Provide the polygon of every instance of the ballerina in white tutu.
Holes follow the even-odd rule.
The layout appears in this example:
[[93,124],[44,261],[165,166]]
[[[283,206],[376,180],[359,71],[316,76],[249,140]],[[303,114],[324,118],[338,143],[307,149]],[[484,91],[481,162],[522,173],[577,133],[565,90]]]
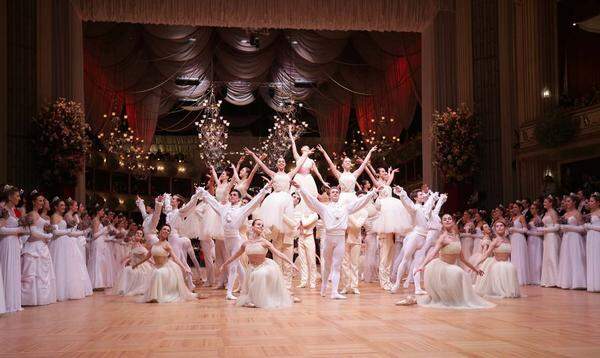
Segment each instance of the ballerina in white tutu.
[[123,268],[120,272],[112,290],[112,294],[124,296],[131,296],[144,294],[150,280],[153,270],[153,266],[148,261],[141,263],[148,254],[148,251],[142,241],[144,235],[142,230],[137,230],[132,238],[131,251],[130,256],[125,259]]
[[183,265],[167,241],[171,230],[170,225],[164,224],[159,232],[159,242],[153,245],[144,259],[132,267],[134,270],[153,257],[155,267],[152,272],[147,286],[144,295],[143,301],[151,303],[165,303],[186,301],[198,299],[207,297],[190,292],[186,284],[182,272],[191,273],[189,267]]
[[248,258],[249,264],[249,268],[243,283],[241,294],[237,301],[237,306],[268,308],[283,308],[291,306],[294,301],[288,290],[280,267],[272,260],[266,257],[267,252],[270,250],[272,254],[279,257],[290,265],[295,271],[297,269],[293,262],[288,257],[278,250],[268,241],[263,237],[263,223],[261,219],[255,219],[252,224],[252,230],[249,234],[249,239],[243,243],[234,255],[232,256],[221,266],[220,271],[225,272],[229,264],[236,260],[245,253]]
[[496,237],[492,242],[476,267],[478,267],[485,261],[487,257],[493,254],[493,258],[489,263],[480,282],[475,285],[476,291],[479,295],[500,298],[516,298],[521,296],[517,270],[515,266],[510,262],[511,252],[511,245],[510,241],[507,237],[507,226],[504,219],[499,219],[494,224]]
[[[299,171],[292,179],[297,182],[314,196],[318,195],[318,191],[316,183],[311,173],[313,173],[325,187],[329,187],[329,183],[326,182],[321,175],[314,161],[309,157],[308,157],[301,166]],[[300,162],[301,155],[298,153],[295,140],[290,127],[288,130],[289,137],[291,141],[291,148],[294,159],[298,164]],[[311,150],[308,146],[305,145],[301,147],[300,152],[304,155],[305,153],[310,154]],[[301,201],[302,208],[306,210],[307,206]]]
[[[442,217],[442,231],[433,249],[416,272],[424,272],[425,287],[428,294],[422,298],[418,299],[418,304],[425,307],[438,308],[469,309],[490,308],[496,306],[477,295],[473,289],[469,275],[458,264],[458,260],[479,275],[483,275],[483,271],[476,268],[465,258],[461,249],[461,244],[456,225],[451,215],[447,214]],[[401,305],[406,303],[406,299],[397,303]],[[439,251],[439,258],[436,257]]]
[[232,165],[233,173],[233,179],[235,183],[234,189],[238,190],[241,194],[242,198],[248,195],[248,190],[251,185],[259,166],[257,162],[252,169],[245,167],[240,167],[244,160],[246,156],[241,156],[236,166]]

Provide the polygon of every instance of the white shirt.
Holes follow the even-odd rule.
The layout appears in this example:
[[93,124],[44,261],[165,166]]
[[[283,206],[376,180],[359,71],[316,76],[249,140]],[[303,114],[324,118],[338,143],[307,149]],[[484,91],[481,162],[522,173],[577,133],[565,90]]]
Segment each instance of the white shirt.
[[435,199],[438,195],[438,193],[434,193],[430,195],[425,203],[423,204],[414,203],[408,196],[406,192],[402,190],[399,196],[402,201],[407,209],[413,214],[415,219],[414,221],[415,227],[414,225],[413,231],[419,234],[424,236],[427,234],[427,230],[429,218],[433,207],[433,203]]

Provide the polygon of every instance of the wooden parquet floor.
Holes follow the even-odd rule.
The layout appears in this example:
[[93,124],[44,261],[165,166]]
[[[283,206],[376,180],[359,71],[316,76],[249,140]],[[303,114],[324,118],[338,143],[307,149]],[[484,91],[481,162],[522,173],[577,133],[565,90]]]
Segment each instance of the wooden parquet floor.
[[591,356],[600,357],[600,294],[533,287],[524,288],[527,298],[495,301],[499,306],[486,310],[445,310],[395,306],[394,302],[404,295],[385,293],[373,284],[363,284],[361,296],[349,295],[345,302],[321,298],[316,290],[295,290],[304,301],[284,310],[267,310],[236,307],[224,299],[224,291],[201,290],[210,295],[210,299],[180,304],[142,304],[131,298],[108,296],[101,292],[84,300],[64,302],[42,307],[33,307],[19,313],[0,316],[0,356],[39,357],[73,356],[88,357],[171,357],[175,356],[206,357],[337,357],[344,356],[367,357],[454,357],[465,356],[474,357]]

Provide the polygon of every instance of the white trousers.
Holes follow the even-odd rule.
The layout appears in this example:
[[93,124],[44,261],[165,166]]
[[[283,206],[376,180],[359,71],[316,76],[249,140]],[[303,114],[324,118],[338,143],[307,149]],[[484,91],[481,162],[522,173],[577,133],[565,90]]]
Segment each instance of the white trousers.
[[206,272],[206,285],[210,286],[215,284],[215,278],[216,270],[214,261],[215,259],[215,242],[211,239],[207,239],[205,240],[200,240],[200,245],[203,255],[205,264]]
[[[272,237],[272,243],[276,249],[283,253],[291,262],[293,259],[293,240],[287,240],[288,238],[283,234],[279,234],[279,235]],[[273,259],[280,267],[282,271],[286,285],[287,289],[291,291],[292,287],[292,282],[293,272],[292,268],[289,263],[285,261],[277,255],[273,255]]]
[[316,263],[315,240],[313,235],[309,235],[308,237],[300,238],[298,240],[298,257],[300,269],[300,285],[303,286],[309,285],[313,289],[316,285],[317,274]]
[[376,282],[378,277],[379,255],[378,242],[376,234],[373,232],[367,232],[365,237],[366,249],[364,262],[362,270],[362,279],[366,282]]
[[[215,269],[219,269],[228,257],[229,257],[226,248],[225,244],[224,239],[214,239],[215,249]],[[223,273],[216,274],[215,270],[216,278],[216,285],[219,287],[223,287],[225,283],[226,279],[226,275]]]
[[[235,282],[236,278],[239,278],[239,283],[240,289],[245,279],[245,272],[239,259],[230,263],[228,267],[227,286],[227,294],[232,295]],[[235,237],[225,237],[224,243],[227,254],[226,260],[230,257],[234,255],[240,248],[242,244],[243,240],[239,235]]]
[[403,285],[407,289],[411,281],[414,281],[415,289],[416,291],[421,290],[421,272],[416,272],[413,277],[413,272],[421,266],[426,257],[429,250],[434,246],[438,236],[440,232],[437,230],[429,230],[428,232],[423,246],[415,252],[413,260],[408,273],[408,278]]
[[351,290],[358,289],[359,277],[359,264],[361,249],[361,243],[346,243],[345,253],[344,255],[342,267],[344,276],[344,289]]
[[381,288],[388,290],[392,288],[391,280],[390,276],[394,257],[394,241],[393,234],[382,234],[378,235],[379,247],[380,252],[379,255],[380,260],[379,263],[379,280]]
[[321,294],[325,295],[327,289],[328,283],[327,279],[331,272],[331,279],[332,283],[331,294],[332,297],[338,294],[341,268],[345,249],[345,234],[335,235],[326,234],[326,238],[322,241],[322,253],[324,260],[321,265],[322,279]]

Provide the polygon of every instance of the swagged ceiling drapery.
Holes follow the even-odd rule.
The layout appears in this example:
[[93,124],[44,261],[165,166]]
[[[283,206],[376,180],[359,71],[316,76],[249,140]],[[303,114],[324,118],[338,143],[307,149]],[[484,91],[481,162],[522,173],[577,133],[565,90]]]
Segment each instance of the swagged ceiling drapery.
[[[125,105],[129,126],[150,146],[160,117],[168,114],[177,100],[183,98],[200,98],[206,91],[212,81],[217,81],[227,88],[225,100],[239,106],[250,104],[258,96],[275,111],[280,111],[282,102],[291,97],[307,104],[306,108],[315,114],[324,145],[330,150],[339,152],[342,148],[352,105],[355,109],[361,131],[374,127],[371,119],[382,116],[398,119],[389,129],[391,135],[397,135],[410,125],[420,94],[420,37],[418,33],[396,33],[287,30],[257,31],[261,47],[251,46],[248,30],[186,26],[144,25],[87,22],[84,27],[85,79],[86,111],[94,132],[102,131],[106,124],[103,115]],[[350,64],[338,60],[345,48],[350,44],[364,61]],[[192,77],[200,79],[200,85],[184,86],[175,83],[175,77]],[[316,87],[296,87],[295,81],[308,81],[318,83]],[[264,82],[277,83],[275,88],[265,87]]]

